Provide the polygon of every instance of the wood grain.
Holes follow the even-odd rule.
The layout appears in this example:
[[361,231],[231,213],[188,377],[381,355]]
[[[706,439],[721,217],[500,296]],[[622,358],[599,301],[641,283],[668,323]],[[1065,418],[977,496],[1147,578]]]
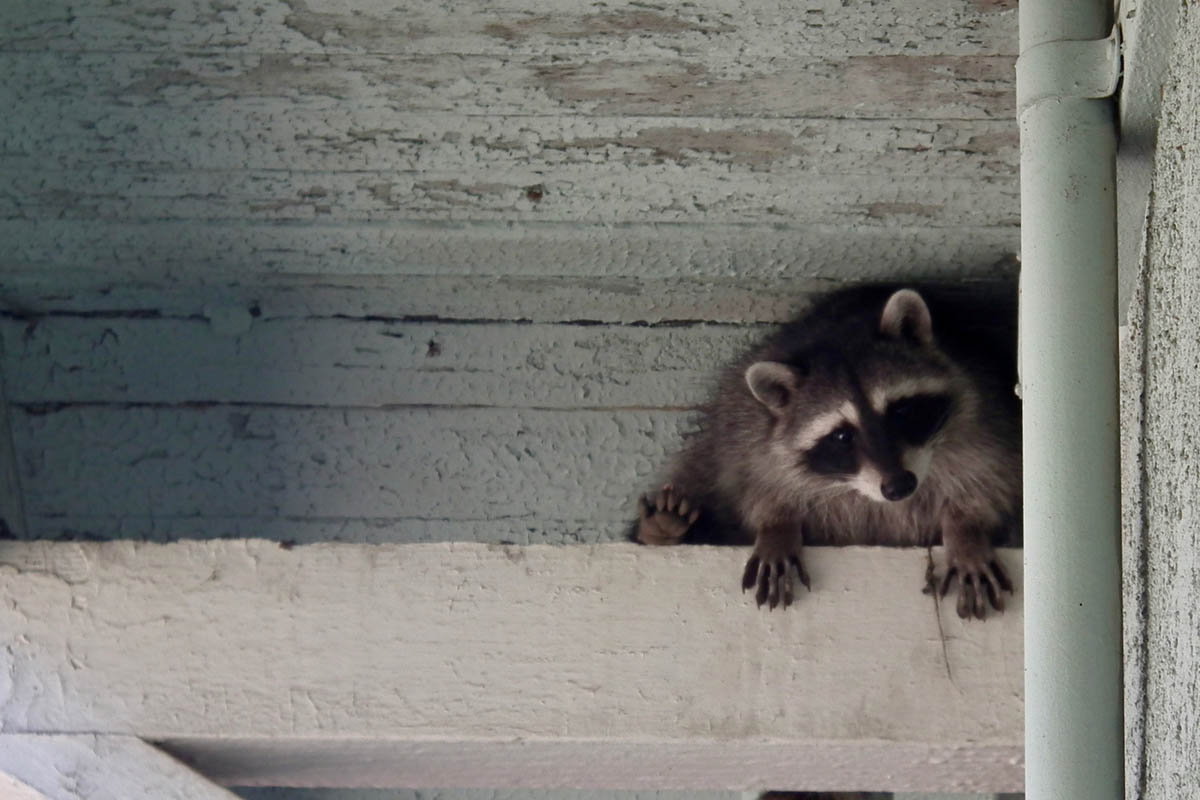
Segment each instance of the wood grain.
[[12,4],[0,9],[0,50],[31,51],[219,52],[469,54],[508,56],[538,54],[564,58],[715,53],[737,53],[751,43],[763,61],[799,52],[817,55],[872,54],[1016,54],[1016,0],[913,0],[902,8],[893,4],[846,4],[821,0],[787,3],[776,0],[700,0],[683,4],[650,4],[619,1],[597,5],[586,0],[501,0],[494,2],[444,2],[365,0],[337,0],[318,3],[295,0],[264,0],[251,6],[184,0],[166,8],[150,0],[137,0],[120,4],[73,6],[62,0],[32,4]]
[[409,112],[475,115],[569,115],[692,116],[772,118],[811,117],[898,119],[1010,119],[1015,114],[1013,56],[883,55],[810,57],[789,54],[765,61],[749,54],[726,59],[719,55],[565,60],[546,56],[511,58],[480,55],[379,55],[239,53],[224,54],[62,53],[0,53],[5,98],[35,108],[48,102],[82,102],[100,100],[119,105],[187,105],[219,100],[265,109],[276,107],[329,111],[351,102],[361,111],[376,112],[399,107]]
[[5,163],[13,168],[106,171],[279,170],[300,175],[325,172],[455,173],[464,171],[602,174],[631,181],[643,167],[694,175],[697,180],[718,180],[721,173],[755,174],[764,179],[779,173],[802,172],[818,175],[934,175],[980,179],[1016,176],[1017,136],[1011,120],[729,119],[715,117],[521,116],[415,113],[393,106],[370,109],[353,102],[337,112],[291,103],[231,103],[218,98],[131,105],[90,97],[66,105],[53,97],[29,98],[27,121],[18,130],[14,124]]
[[376,278],[474,276],[486,278],[573,278],[585,289],[590,281],[615,277],[644,279],[738,279],[746,289],[772,279],[847,281],[924,276],[966,280],[1013,275],[1020,230],[1011,226],[960,228],[858,226],[851,233],[844,227],[785,222],[777,225],[668,224],[484,223],[431,222],[332,224],[319,220],[291,223],[210,223],[195,221],[146,221],[0,220],[0,256],[7,265],[5,286],[18,285],[23,274],[66,295],[74,285],[104,285],[115,289],[145,281],[185,287],[210,284],[254,285],[288,276],[320,276],[324,282],[349,287],[353,278],[369,294]]
[[52,403],[225,403],[309,406],[479,406],[556,408],[689,407],[702,403],[718,369],[767,332],[767,327],[698,325],[665,328],[600,325],[549,325],[402,323],[372,320],[310,319],[257,322],[243,309],[245,330],[223,331],[220,318],[171,320],[52,317],[31,327],[23,322],[0,323],[6,353],[6,380],[14,387],[13,402],[25,405]]

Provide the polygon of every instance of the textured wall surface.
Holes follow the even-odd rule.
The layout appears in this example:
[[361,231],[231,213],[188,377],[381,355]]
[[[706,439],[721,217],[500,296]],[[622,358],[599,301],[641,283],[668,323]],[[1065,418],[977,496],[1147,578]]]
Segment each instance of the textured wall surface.
[[769,324],[785,318],[815,290],[869,278],[930,278],[956,282],[1012,280],[1018,239],[1017,142],[1012,93],[1017,6],[1010,0],[920,0],[906,4],[760,0],[653,5],[631,2],[216,2],[77,4],[56,1],[0,7],[0,103],[19,110],[0,119],[0,314],[4,373],[28,536],[269,536],[283,539],[587,541],[615,538],[701,397],[713,368]]
[[1180,7],[1180,25],[1163,103],[1146,250],[1130,312],[1130,324],[1123,346],[1123,455],[1125,508],[1127,797],[1189,799],[1200,793],[1200,682],[1200,459],[1200,317],[1200,136],[1200,12],[1194,4]]

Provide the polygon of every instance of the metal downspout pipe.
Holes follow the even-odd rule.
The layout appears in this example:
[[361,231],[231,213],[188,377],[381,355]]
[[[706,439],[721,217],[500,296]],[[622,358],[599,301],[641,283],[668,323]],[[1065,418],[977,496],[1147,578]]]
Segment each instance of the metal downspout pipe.
[[1026,797],[1030,800],[1104,800],[1123,797],[1122,654],[1118,442],[1115,163],[1116,140],[1113,95],[1120,69],[1119,46],[1105,0],[1024,0],[1019,4],[1020,54],[1016,73],[1021,149],[1020,381],[1023,400],[1024,487],[1025,721]]

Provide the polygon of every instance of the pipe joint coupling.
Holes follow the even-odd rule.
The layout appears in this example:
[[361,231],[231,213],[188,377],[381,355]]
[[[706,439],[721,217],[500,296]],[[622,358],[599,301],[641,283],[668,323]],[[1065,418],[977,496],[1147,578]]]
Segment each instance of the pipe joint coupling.
[[1016,63],[1016,91],[1018,116],[1034,105],[1050,100],[1106,98],[1115,95],[1122,71],[1120,28],[1114,26],[1111,34],[1104,39],[1090,40],[1063,40],[1047,42],[1033,46],[1021,54]]

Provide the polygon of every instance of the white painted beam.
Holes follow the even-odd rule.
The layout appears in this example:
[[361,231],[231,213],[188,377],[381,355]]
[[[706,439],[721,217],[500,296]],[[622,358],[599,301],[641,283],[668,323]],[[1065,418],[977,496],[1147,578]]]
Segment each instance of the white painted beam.
[[653,550],[627,545],[516,548],[474,544],[281,546],[253,540],[181,542],[173,545],[0,543],[0,628],[11,633],[10,668],[0,679],[0,717],[7,732],[94,731],[156,740],[215,780],[229,784],[294,785],[747,789],[767,787],[1006,791],[1021,787],[1021,598],[1019,551],[1001,554],[1019,585],[1006,613],[983,623],[962,622],[945,603],[939,627],[932,600],[922,593],[925,551],[859,548],[808,550],[814,591],[785,613],[763,611],[738,590],[743,550],[693,547]]
[[138,739],[127,736],[39,734],[6,733],[0,733],[0,796],[8,800],[236,800],[236,796],[207,780],[162,751]]

